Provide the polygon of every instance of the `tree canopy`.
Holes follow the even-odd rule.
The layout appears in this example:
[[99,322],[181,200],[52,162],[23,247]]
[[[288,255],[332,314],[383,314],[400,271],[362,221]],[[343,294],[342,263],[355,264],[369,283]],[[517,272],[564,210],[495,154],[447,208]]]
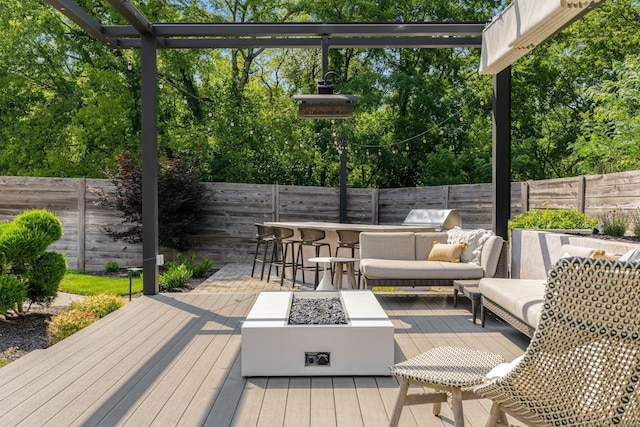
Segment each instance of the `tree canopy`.
[[[314,92],[321,73],[321,51],[295,49],[159,50],[159,145],[162,156],[188,158],[198,162],[202,180],[232,182],[335,186],[339,183],[339,141],[345,136],[348,142],[348,182],[351,187],[395,187],[487,182],[491,181],[491,77],[478,75],[480,49],[330,49],[329,64],[337,90],[360,95],[353,120],[301,120],[291,96]],[[140,62],[137,50],[109,50],[41,0],[4,0],[0,10],[0,136],[0,175],[80,177],[104,177],[122,152],[140,155]],[[608,1],[514,64],[512,99],[512,180],[539,179],[639,169],[638,95],[640,6],[636,0]],[[247,22],[431,22],[489,21],[506,2],[495,0],[448,1],[384,0],[326,1],[186,0],[131,1],[152,21]],[[78,4],[103,24],[125,23],[104,1],[77,0]]]

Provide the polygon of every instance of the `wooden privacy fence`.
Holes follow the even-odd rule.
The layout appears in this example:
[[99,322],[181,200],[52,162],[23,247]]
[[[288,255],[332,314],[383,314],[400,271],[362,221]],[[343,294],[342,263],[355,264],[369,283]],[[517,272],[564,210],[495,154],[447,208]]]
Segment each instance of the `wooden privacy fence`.
[[[254,248],[255,223],[267,221],[339,221],[339,190],[335,188],[271,185],[215,183],[205,183],[204,219],[198,233],[192,237],[192,249],[199,259],[209,258],[217,262],[245,261],[251,259]],[[103,233],[105,227],[117,228],[122,225],[118,212],[100,207],[96,196],[92,194],[91,189],[105,188],[109,192],[113,187],[108,180],[88,179],[10,177],[0,177],[0,222],[11,220],[25,209],[48,208],[60,218],[64,226],[64,237],[50,248],[66,254],[69,268],[88,271],[103,270],[107,261],[115,261],[122,267],[141,266],[142,245],[115,241]],[[378,224],[397,224],[402,222],[411,208],[459,209],[464,228],[492,228],[492,184],[472,184],[466,185],[389,189],[347,189],[347,218],[349,223]],[[573,208],[597,217],[603,210],[613,208],[627,210],[640,208],[640,171],[517,183],[511,185],[511,214],[515,215],[530,209],[547,208]],[[163,249],[169,260],[174,255]]]

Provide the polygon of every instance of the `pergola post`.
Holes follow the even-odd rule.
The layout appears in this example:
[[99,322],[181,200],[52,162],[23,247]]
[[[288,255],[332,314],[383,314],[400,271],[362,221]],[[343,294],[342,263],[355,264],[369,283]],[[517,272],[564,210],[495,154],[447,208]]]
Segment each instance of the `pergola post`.
[[511,195],[510,190],[511,177],[510,172],[511,165],[510,158],[511,134],[511,67],[510,66],[493,76],[493,117],[492,172],[493,194],[493,212],[492,219],[494,232],[506,240],[508,236],[508,223],[510,216]]
[[150,33],[141,34],[141,115],[142,127],[142,200],[143,276],[143,294],[148,295],[154,295],[158,293],[158,268],[156,256],[159,252],[158,223],[158,157],[157,134],[157,65],[156,38]]

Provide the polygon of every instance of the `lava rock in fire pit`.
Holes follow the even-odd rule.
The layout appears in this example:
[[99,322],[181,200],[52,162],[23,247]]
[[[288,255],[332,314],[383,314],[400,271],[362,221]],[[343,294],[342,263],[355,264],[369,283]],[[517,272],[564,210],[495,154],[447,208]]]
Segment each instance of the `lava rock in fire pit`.
[[298,325],[319,325],[342,324],[347,324],[346,317],[344,313],[340,299],[336,297],[330,298],[299,298],[293,297],[289,319],[289,324]]

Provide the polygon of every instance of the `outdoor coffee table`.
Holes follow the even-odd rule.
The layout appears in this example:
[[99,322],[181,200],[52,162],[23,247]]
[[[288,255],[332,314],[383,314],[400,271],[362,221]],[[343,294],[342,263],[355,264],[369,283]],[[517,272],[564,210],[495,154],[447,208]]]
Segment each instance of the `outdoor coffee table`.
[[[309,258],[309,261],[323,264],[323,276],[316,289],[319,290],[327,290],[342,289],[342,281],[343,271],[346,271],[348,284],[349,289],[358,289],[355,278],[354,265],[357,260],[356,258],[336,257],[317,257],[313,258]],[[336,268],[335,269],[336,279],[334,284],[332,278],[330,268],[331,263],[335,263]]]
[[475,324],[476,322],[478,311],[481,301],[482,294],[479,290],[479,279],[469,279],[465,280],[454,280],[453,285],[454,289],[453,294],[454,309],[457,307],[457,301],[458,293],[462,292],[464,296],[468,297],[471,301],[472,305],[471,309],[472,313],[473,323]]

